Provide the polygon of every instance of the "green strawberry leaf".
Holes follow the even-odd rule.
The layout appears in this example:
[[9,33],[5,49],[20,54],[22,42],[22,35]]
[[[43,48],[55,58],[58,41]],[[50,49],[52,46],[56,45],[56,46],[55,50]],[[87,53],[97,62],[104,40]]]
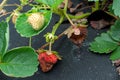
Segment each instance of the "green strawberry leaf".
[[50,7],[54,8],[58,7],[61,3],[62,2],[64,1],[62,0],[35,0],[36,2],[43,3],[50,6]]
[[118,44],[118,43],[111,39],[111,38],[108,33],[102,33],[100,37],[96,37],[94,43],[93,41],[90,45],[90,48],[89,49],[94,52],[103,53],[109,53],[115,49],[117,48]]
[[120,42],[120,20],[117,20],[114,25],[112,25],[109,33],[112,38],[117,41]]
[[7,22],[2,21],[1,23],[0,21],[0,56],[2,57],[5,53],[8,47],[9,37],[9,28]]
[[111,60],[113,61],[119,59],[120,59],[120,45],[118,48],[113,51],[110,57]]
[[16,48],[6,53],[2,59],[2,62],[0,64],[0,68],[3,73],[9,76],[14,77],[23,77],[32,76],[34,73],[35,72],[37,71],[38,62],[37,57],[38,59],[37,55],[33,49],[28,47],[19,47],[21,48]]
[[120,0],[113,0],[113,5],[112,10],[113,8],[114,12],[115,15],[120,17]]
[[50,21],[52,16],[52,12],[50,11],[45,10],[41,11],[43,14],[45,18],[45,22],[43,26],[38,30],[34,30],[27,20],[28,18],[28,14],[32,14],[30,13],[25,14],[25,13],[20,15],[17,19],[16,23],[15,27],[16,25],[16,29],[18,33],[21,33],[19,34],[23,37],[31,37],[37,35],[45,29],[48,25]]

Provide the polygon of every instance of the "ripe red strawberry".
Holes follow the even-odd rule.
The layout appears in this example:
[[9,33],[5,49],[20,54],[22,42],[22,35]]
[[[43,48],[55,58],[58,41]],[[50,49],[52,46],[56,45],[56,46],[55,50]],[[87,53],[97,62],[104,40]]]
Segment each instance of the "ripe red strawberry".
[[54,54],[49,54],[51,55],[47,55],[45,58],[45,60],[46,62],[55,64],[57,61],[58,60],[56,55]]
[[56,63],[58,58],[57,57],[55,54],[51,54],[49,55],[45,52],[41,53],[39,55],[39,60],[44,59],[45,61],[46,62],[55,64]]
[[48,52],[46,51],[42,52],[38,52],[39,54],[38,59],[40,63],[40,66],[43,72],[47,72],[51,70],[53,66],[58,60],[58,55],[57,57],[54,53],[48,54]]

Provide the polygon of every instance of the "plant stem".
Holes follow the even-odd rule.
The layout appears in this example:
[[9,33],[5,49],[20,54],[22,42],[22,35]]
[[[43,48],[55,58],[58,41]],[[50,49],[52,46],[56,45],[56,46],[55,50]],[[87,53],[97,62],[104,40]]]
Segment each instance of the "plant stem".
[[49,42],[49,53],[51,53],[52,47],[52,42]]
[[13,12],[9,12],[5,13],[1,15],[0,14],[0,18],[4,16],[12,13]]
[[65,0],[65,5],[64,10],[64,14],[69,21],[72,26],[74,26],[73,22],[72,21],[69,17],[67,13],[68,0]]
[[64,16],[61,16],[59,22],[53,26],[52,32],[53,36],[60,25],[63,21],[64,20]]
[[96,1],[95,4],[95,10],[98,10],[99,8],[99,1]]
[[110,13],[110,12],[105,11],[105,12],[116,19],[119,19],[119,17],[115,16],[115,15]]
[[75,16],[70,14],[67,15],[72,19],[81,19],[86,17],[90,15],[92,13],[86,13],[79,16]]
[[72,26],[74,26],[73,22],[72,21],[66,12],[64,12],[64,14],[69,21]]
[[101,6],[102,4],[101,9],[103,9],[105,5],[107,0],[103,0]]
[[65,4],[64,11],[66,12],[67,11],[68,1],[69,0],[65,0]]
[[3,0],[1,4],[0,5],[0,11],[1,11],[7,2],[7,0]]
[[29,40],[29,47],[32,47],[32,37],[30,37]]
[[15,6],[19,7],[21,5],[17,4],[7,4],[4,6]]
[[[56,40],[57,40],[63,36],[65,31],[67,30],[66,28],[66,30],[60,34],[58,36]],[[49,43],[48,43],[44,44],[44,45],[39,48],[42,49],[43,49],[49,45]]]

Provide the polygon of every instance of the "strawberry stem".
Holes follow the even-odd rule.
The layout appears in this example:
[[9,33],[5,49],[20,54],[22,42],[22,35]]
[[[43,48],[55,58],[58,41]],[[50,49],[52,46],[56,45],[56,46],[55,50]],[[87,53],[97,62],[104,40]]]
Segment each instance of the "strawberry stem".
[[80,19],[88,17],[91,13],[88,12],[86,13],[76,16],[69,14],[68,15],[70,19]]
[[92,8],[92,12],[93,12],[99,9],[99,0],[97,1],[95,1],[95,7]]
[[7,2],[9,0],[3,0],[0,5],[0,11],[1,11]]
[[33,46],[32,45],[32,37],[30,37],[29,40],[29,47]]
[[99,1],[96,1],[95,4],[95,9],[98,10],[99,8]]
[[68,0],[65,0],[65,5],[64,10],[64,14],[69,21],[72,26],[74,26],[73,22],[72,21],[68,15],[67,12]]
[[64,12],[64,14],[72,26],[74,26],[73,22],[72,21],[66,12]]
[[49,42],[49,53],[47,54],[51,54],[52,46],[52,42]]
[[68,1],[69,0],[65,0],[65,4],[64,11],[66,12],[67,11]]
[[64,16],[61,16],[59,22],[56,24],[54,26],[52,30],[52,31],[53,36],[60,25],[63,21],[64,20]]

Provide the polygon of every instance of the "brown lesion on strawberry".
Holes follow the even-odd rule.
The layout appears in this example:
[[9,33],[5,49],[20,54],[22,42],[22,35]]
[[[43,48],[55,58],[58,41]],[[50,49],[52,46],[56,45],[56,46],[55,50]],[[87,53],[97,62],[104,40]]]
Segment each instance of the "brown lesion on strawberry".
[[85,39],[87,35],[87,31],[88,33],[86,25],[78,25],[80,26],[71,27],[66,30],[65,33],[70,40],[75,44],[78,46],[81,46],[82,43]]
[[53,68],[54,64],[56,64],[58,60],[61,60],[61,58],[56,51],[51,51],[51,52],[50,54],[48,50],[37,50],[38,54],[38,58],[40,65],[41,69],[43,72],[47,72],[51,70]]

